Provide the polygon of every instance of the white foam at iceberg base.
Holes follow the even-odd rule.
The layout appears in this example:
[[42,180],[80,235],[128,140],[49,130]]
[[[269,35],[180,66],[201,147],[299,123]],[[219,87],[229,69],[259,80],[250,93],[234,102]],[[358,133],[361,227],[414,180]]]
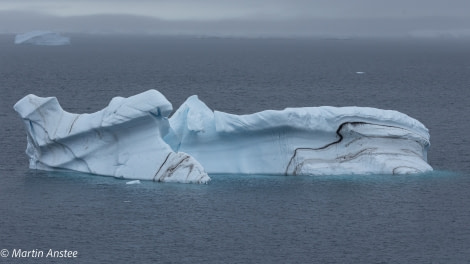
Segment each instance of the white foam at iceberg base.
[[30,168],[46,170],[70,170],[129,179],[151,180],[165,182],[183,182],[204,183],[211,180],[203,168],[196,160],[187,154],[174,152],[162,138],[169,130],[168,116],[172,111],[172,106],[163,95],[155,90],[151,90],[128,98],[115,97],[104,110],[89,114],[72,114],[63,110],[55,97],[43,98],[32,95],[26,96],[15,104],[14,108],[23,119],[27,133],[27,148],[26,152],[30,160]]

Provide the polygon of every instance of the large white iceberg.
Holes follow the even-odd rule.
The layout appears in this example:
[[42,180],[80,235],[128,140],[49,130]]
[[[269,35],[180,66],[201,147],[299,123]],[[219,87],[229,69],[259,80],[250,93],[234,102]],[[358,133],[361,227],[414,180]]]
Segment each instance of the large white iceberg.
[[23,44],[42,45],[51,46],[66,45],[70,44],[70,38],[62,36],[57,33],[49,31],[32,31],[23,34],[19,34],[15,36],[14,44]]
[[163,95],[153,89],[128,98],[115,97],[102,111],[91,114],[73,114],[64,112],[55,97],[45,98],[29,95],[17,102],[14,107],[23,119],[26,126],[28,143],[27,150],[31,168],[50,170],[66,169],[124,178],[163,181],[192,182],[206,182],[210,179],[206,173],[311,175],[336,174],[397,174],[426,172],[433,170],[427,162],[427,151],[429,147],[429,133],[425,126],[415,119],[396,111],[359,107],[321,107],[289,108],[280,111],[268,110],[249,115],[235,115],[211,110],[196,96],[190,96],[168,120],[172,107]]

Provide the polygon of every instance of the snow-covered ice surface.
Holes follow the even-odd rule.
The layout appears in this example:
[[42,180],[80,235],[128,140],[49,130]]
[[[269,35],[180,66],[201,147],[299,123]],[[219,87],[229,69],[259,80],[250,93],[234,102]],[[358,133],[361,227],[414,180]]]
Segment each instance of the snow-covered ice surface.
[[427,162],[427,151],[430,144],[428,129],[418,121],[397,111],[360,107],[322,107],[288,108],[280,111],[268,110],[248,115],[235,115],[212,110],[195,96],[190,96],[168,120],[173,107],[160,92],[152,90],[127,98],[115,97],[104,110],[91,114],[74,114],[63,111],[55,97],[43,98],[28,94],[13,106],[23,119],[26,127],[28,144],[26,152],[30,159],[30,168],[48,170],[72,170],[129,179],[152,180],[166,182],[190,182],[203,183],[210,180],[208,173],[309,175],[338,174],[397,174],[426,172],[433,170]]
[[70,45],[70,38],[62,36],[57,33],[49,31],[32,31],[23,34],[19,34],[15,36],[14,44],[23,44],[42,45],[51,46],[66,45]]
[[180,152],[174,152],[162,138],[169,130],[168,116],[172,111],[172,106],[162,94],[154,90],[149,91],[127,98],[117,97],[112,99],[108,106],[102,110],[91,114],[72,114],[63,110],[55,97],[42,98],[34,95],[27,95],[13,106],[23,119],[27,134],[27,147],[26,152],[30,160],[30,168],[46,170],[71,170],[102,175],[113,176],[119,178],[149,180],[165,182],[185,182],[204,183],[211,180],[203,168],[196,160],[187,154]]

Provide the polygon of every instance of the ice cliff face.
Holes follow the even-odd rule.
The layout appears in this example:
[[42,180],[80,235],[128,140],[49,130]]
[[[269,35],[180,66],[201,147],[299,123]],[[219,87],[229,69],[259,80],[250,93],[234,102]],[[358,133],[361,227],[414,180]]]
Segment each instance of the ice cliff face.
[[162,138],[169,130],[168,116],[172,111],[172,106],[163,95],[153,89],[144,93],[127,98],[115,97],[107,107],[100,111],[92,114],[72,114],[63,110],[55,97],[43,98],[32,95],[28,95],[16,103],[14,107],[23,119],[26,128],[28,144],[26,152],[30,159],[30,168],[46,170],[70,170],[129,179],[137,179],[167,182],[188,182],[203,183],[210,180],[207,174],[199,163],[189,155],[181,152],[174,152]]
[[427,161],[427,151],[430,143],[428,130],[418,121],[404,114],[395,111],[356,107],[322,107],[290,108],[280,111],[268,110],[249,115],[235,115],[211,110],[196,96],[192,96],[168,119],[173,107],[161,93],[152,90],[127,98],[115,97],[105,109],[92,114],[73,114],[63,111],[55,98],[45,98],[29,95],[20,100],[14,107],[24,120],[28,141],[27,153],[30,158],[30,168],[50,170],[66,169],[124,178],[160,181],[193,182],[208,182],[207,173],[310,175],[337,174],[391,174],[418,173],[432,170]]
[[52,32],[48,31],[33,31],[22,34],[15,35],[15,44],[23,44],[42,45],[51,46],[66,45],[70,45],[70,38],[62,36],[57,33]]
[[428,130],[418,121],[404,114],[395,111],[356,107],[322,107],[290,108],[280,111],[269,110],[249,115],[235,115],[211,110],[201,101],[196,96],[192,96],[180,107],[170,119],[172,131],[165,138],[174,149],[189,153],[203,165],[208,173],[311,175],[334,174],[398,174],[423,172],[433,170],[427,163],[427,150],[430,144]]

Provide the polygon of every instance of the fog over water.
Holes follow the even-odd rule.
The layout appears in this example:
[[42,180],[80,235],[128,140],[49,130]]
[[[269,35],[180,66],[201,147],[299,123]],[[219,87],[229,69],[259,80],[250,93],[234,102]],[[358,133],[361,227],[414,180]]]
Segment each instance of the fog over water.
[[196,35],[221,36],[280,37],[366,37],[370,36],[389,37],[470,37],[470,2],[457,0],[451,2],[439,0],[427,1],[422,0],[408,1],[403,0],[386,2],[369,0],[348,1],[344,0],[334,1],[315,0],[271,1],[262,0],[254,1],[216,1],[212,0],[192,1],[183,0],[169,1],[155,1],[141,0],[129,2],[118,0],[86,1],[62,1],[52,0],[39,2],[28,0],[6,0],[0,2],[0,33],[17,33],[31,30],[44,29],[66,32],[81,33],[124,33],[147,34]]

